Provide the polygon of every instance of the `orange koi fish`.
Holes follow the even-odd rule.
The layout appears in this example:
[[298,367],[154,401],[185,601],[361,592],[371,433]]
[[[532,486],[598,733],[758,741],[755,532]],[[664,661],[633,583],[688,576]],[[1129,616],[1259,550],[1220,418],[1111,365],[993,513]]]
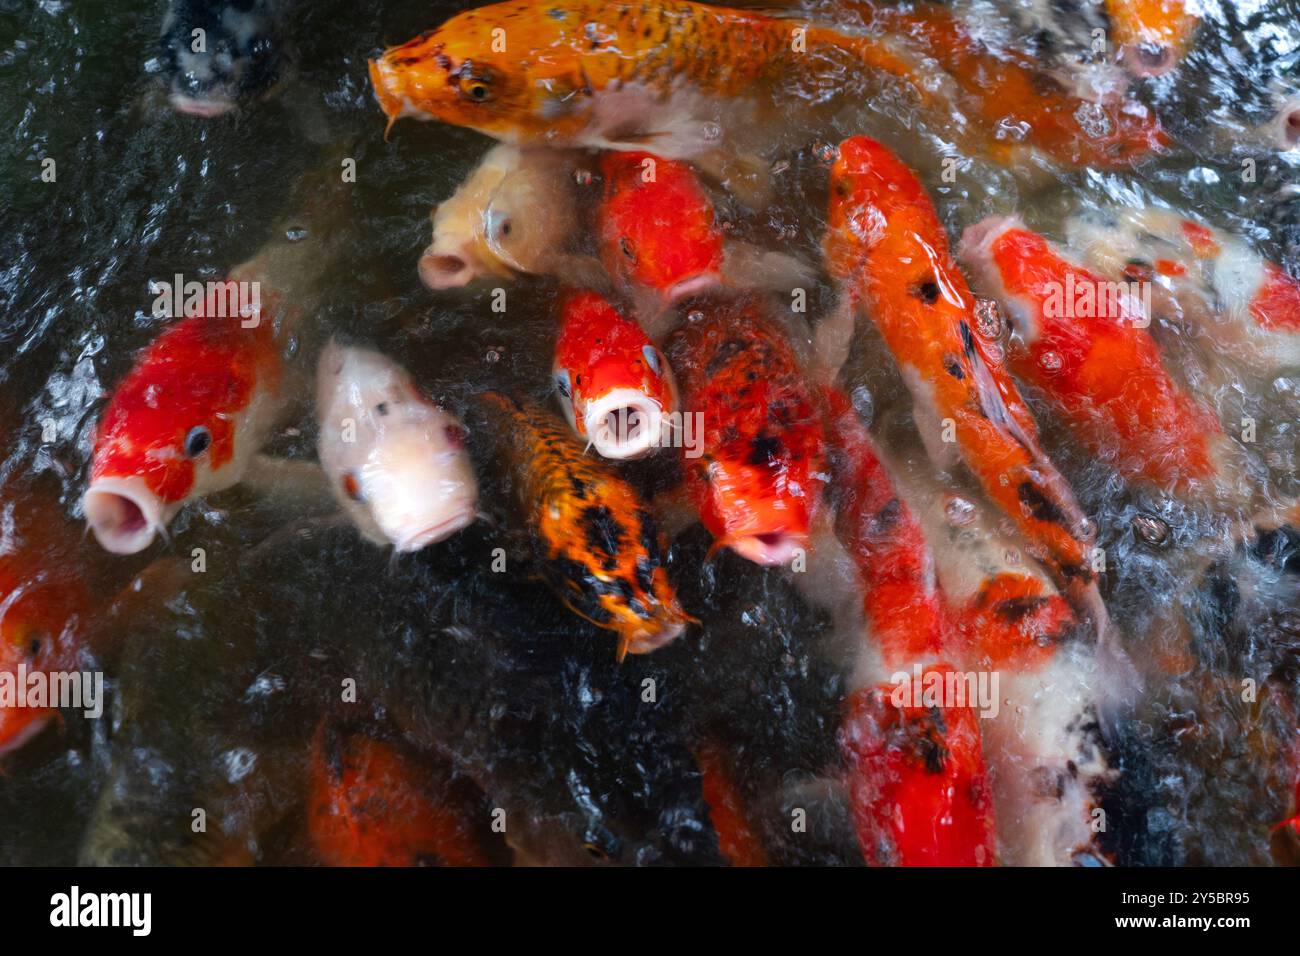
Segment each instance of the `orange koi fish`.
[[746,104],[745,120],[752,122],[760,91],[770,95],[811,70],[826,69],[828,59],[903,77],[917,77],[914,63],[892,49],[889,42],[746,11],[675,0],[612,3],[595,0],[559,0],[542,6],[525,0],[509,0],[457,14],[438,28],[389,50],[370,64],[370,75],[380,105],[391,122],[406,115],[464,126],[509,142],[636,150],[651,144],[658,155],[678,160],[714,151],[720,143],[716,120],[737,103]]
[[708,304],[699,320],[689,322],[668,342],[668,356],[681,377],[685,413],[701,415],[704,430],[701,455],[684,446],[681,453],[688,493],[707,530],[715,537],[714,550],[725,547],[758,564],[788,565],[807,544],[826,479],[821,417],[787,340],[763,315],[753,298]]
[[1215,477],[1224,439],[1217,416],[1176,384],[1165,370],[1158,347],[1146,328],[1152,320],[1134,284],[1121,287],[1074,263],[1016,219],[994,217],[966,229],[957,256],[987,292],[1004,305],[1015,330],[1010,342],[1010,370],[1039,389],[1073,434],[1092,453],[1130,479],[1144,480],[1182,494]]
[[430,768],[416,756],[364,733],[350,733],[322,722],[315,735],[311,750],[307,821],[311,841],[321,861],[330,866],[363,867],[402,867],[424,865],[467,867],[490,865],[462,813],[432,791]]
[[561,316],[553,372],[563,411],[579,437],[587,440],[602,456],[613,459],[637,458],[659,447],[670,416],[679,411],[676,384],[668,362],[637,323],[625,317],[595,291],[575,291],[564,295],[560,307]]
[[23,502],[17,506],[18,546],[0,556],[0,756],[16,750],[38,734],[58,712],[48,699],[36,706],[28,695],[34,677],[41,681],[54,672],[73,672],[81,670],[92,611],[90,596],[74,563],[71,545],[77,538],[58,509],[38,503]]
[[1214,352],[1228,352],[1248,366],[1271,368],[1300,365],[1300,283],[1276,264],[1265,259],[1242,240],[1163,208],[1106,210],[1096,214],[1075,216],[1067,224],[1067,242],[1082,251],[1090,264],[1111,277],[1134,275],[1151,279],[1170,291],[1186,316],[1194,321]]
[[824,251],[829,272],[840,282],[853,307],[867,309],[898,364],[912,395],[927,447],[935,459],[947,458],[949,449],[958,452],[993,502],[1008,515],[1061,579],[1086,592],[1094,576],[1088,560],[1092,534],[1065,481],[1039,447],[1035,423],[1015,384],[978,330],[974,296],[950,257],[946,234],[917,176],[884,146],[863,136],[843,142],[831,173],[831,197]]
[[539,406],[490,392],[482,397],[509,421],[511,459],[519,477],[517,487],[521,503],[531,514],[541,572],[565,605],[577,615],[619,635],[618,659],[629,653],[648,653],[673,641],[694,619],[682,611],[666,571],[662,544],[652,514],[635,490],[605,464],[587,456],[565,427]]
[[916,517],[895,490],[864,425],[842,394],[826,389],[829,434],[837,455],[837,532],[863,578],[863,609],[879,648],[880,665],[864,669],[893,675],[891,684],[866,680],[851,695],[839,738],[849,766],[849,795],[861,847],[869,863],[915,866],[986,866],[994,863],[993,807],[985,767],[978,720],[974,707],[934,705],[909,693],[900,697],[900,674],[911,687],[913,666],[919,669],[918,682],[947,682],[954,669],[948,661],[961,652],[960,634],[948,619],[935,576],[934,560]]
[[709,807],[710,817],[719,839],[720,852],[733,867],[763,867],[769,864],[761,839],[747,819],[744,798],[737,789],[723,752],[716,745],[705,743],[695,750],[696,762],[701,774],[704,799]]
[[[985,129],[1016,127],[1024,130],[1024,143],[1039,150],[1057,162],[1071,166],[1111,168],[1132,165],[1171,145],[1153,110],[1133,99],[1087,101],[1066,91],[1027,54],[1006,50],[993,51],[949,10],[939,4],[917,3],[905,9],[878,5],[870,0],[845,0],[840,5],[857,13],[868,23],[915,41],[958,84],[957,104]],[[1014,158],[1016,144],[995,141],[988,151],[1008,165]]]
[[1157,76],[1170,71],[1190,48],[1199,20],[1184,0],[1107,0],[1105,6],[1111,22],[1110,40],[1118,47],[1120,60],[1130,72],[1137,76]]

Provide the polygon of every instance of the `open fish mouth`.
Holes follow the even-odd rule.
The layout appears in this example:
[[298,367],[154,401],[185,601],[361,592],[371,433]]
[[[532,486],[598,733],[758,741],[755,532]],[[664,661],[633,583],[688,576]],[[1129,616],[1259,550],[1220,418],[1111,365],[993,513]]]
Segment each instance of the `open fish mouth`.
[[168,98],[174,109],[181,113],[206,118],[212,118],[227,114],[235,110],[238,106],[234,100],[223,97],[196,97],[173,91]]
[[459,255],[448,252],[436,252],[431,245],[422,255],[418,264],[418,273],[424,285],[431,290],[440,290],[465,286],[476,277],[476,272],[470,261]]
[[1156,77],[1166,74],[1176,66],[1179,58],[1172,47],[1162,44],[1143,43],[1131,46],[1125,46],[1120,55],[1121,61],[1129,73],[1138,77]]
[[721,276],[716,272],[711,271],[701,273],[679,280],[671,285],[664,293],[665,302],[669,305],[675,304],[688,298],[714,289],[722,284]]
[[634,389],[615,389],[588,405],[584,418],[584,426],[589,439],[598,453],[605,458],[620,460],[641,457],[660,445],[663,422],[663,409],[657,401]]
[[806,535],[788,531],[776,531],[739,536],[727,540],[727,546],[740,556],[756,564],[767,566],[787,566],[802,552],[806,552],[808,542]]
[[163,504],[138,477],[123,478],[104,478],[93,481],[83,496],[83,507],[88,525],[103,548],[114,554],[134,554],[147,548],[166,523]]

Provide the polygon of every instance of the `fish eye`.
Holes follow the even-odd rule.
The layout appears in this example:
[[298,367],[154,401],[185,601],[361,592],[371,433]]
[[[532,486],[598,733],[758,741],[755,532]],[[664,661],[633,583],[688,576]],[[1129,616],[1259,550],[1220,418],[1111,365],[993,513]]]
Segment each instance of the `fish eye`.
[[568,400],[571,396],[569,377],[569,373],[567,369],[559,369],[554,374],[555,387],[562,397]]
[[632,261],[636,261],[636,254],[631,242],[626,236],[620,238],[620,249],[627,258]]
[[646,363],[653,373],[657,375],[661,373],[661,365],[658,351],[651,345],[644,345],[642,351]]
[[506,219],[501,224],[499,228],[499,232],[502,237],[509,236],[512,230],[512,224],[510,220]]
[[387,402],[380,402],[374,407],[377,414],[381,416],[387,416],[389,412],[389,407]]
[[194,426],[187,435],[184,442],[184,453],[189,458],[196,458],[203,454],[209,447],[211,443],[211,432],[204,426]]
[[490,71],[480,68],[475,69],[468,60],[461,71],[458,80],[458,90],[463,97],[475,102],[487,102],[492,98],[493,92],[491,85],[492,76]]
[[350,471],[343,474],[341,480],[342,489],[347,497],[354,501],[360,502],[364,501],[360,485],[354,473]]

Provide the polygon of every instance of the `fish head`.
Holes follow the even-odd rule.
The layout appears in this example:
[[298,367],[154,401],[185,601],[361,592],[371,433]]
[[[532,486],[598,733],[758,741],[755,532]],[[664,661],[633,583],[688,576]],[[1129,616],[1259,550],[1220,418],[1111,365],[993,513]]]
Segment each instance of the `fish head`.
[[466,432],[459,420],[423,396],[404,370],[377,352],[331,344],[323,352],[318,366],[319,454],[334,493],[365,535],[377,543],[390,544],[400,552],[414,551],[444,539],[474,522],[477,512],[477,484],[466,447]]
[[696,485],[702,489],[701,516],[715,540],[715,548],[728,547],[746,560],[765,566],[786,566],[809,548],[817,500],[811,463],[794,453],[784,437],[773,435],[754,439],[740,455],[724,449],[700,459],[696,467],[706,479]]
[[601,253],[607,269],[629,287],[653,290],[667,306],[720,285],[723,265],[723,236],[712,204],[689,165],[640,152],[609,152],[600,161],[604,190],[599,216]]
[[195,0],[173,0],[164,21],[161,42],[162,60],[170,101],[179,112],[202,117],[212,117],[232,112],[267,94],[279,81],[287,60],[278,14],[279,0],[229,0],[220,4]]
[[616,477],[590,472],[577,489],[567,490],[539,510],[537,533],[550,558],[545,567],[562,599],[575,613],[619,635],[619,657],[626,653],[648,653],[677,639],[693,619],[683,611],[664,567],[663,547],[651,513],[631,487]]
[[1191,44],[1199,19],[1187,7],[1183,0],[1131,0],[1108,9],[1113,19],[1112,38],[1119,48],[1119,60],[1127,71],[1136,77],[1151,77],[1163,75],[1175,67]]
[[602,456],[616,460],[639,457],[660,446],[666,417],[677,410],[677,389],[667,360],[637,323],[621,315],[607,300],[593,292],[583,291],[567,294],[561,306],[561,330],[557,341],[554,380],[566,416],[578,435],[588,440]]
[[[21,553],[12,553],[0,559],[0,674],[8,674],[16,683],[22,674],[44,673],[75,668],[77,659],[75,625],[85,606],[85,595],[70,575],[46,570],[33,571],[22,564]],[[0,755],[16,750],[38,733],[57,712],[51,707],[3,706],[0,710]]]
[[[924,216],[931,207],[920,183],[903,162],[881,143],[864,136],[855,136],[840,144],[830,174],[830,198],[824,244],[824,253],[827,269],[834,278],[843,280],[856,274],[861,256],[875,247],[884,239],[889,228],[904,212]],[[927,221],[916,225],[932,226],[933,213],[929,211]],[[925,234],[943,234],[936,227]]]
[[1274,148],[1284,152],[1300,150],[1300,94],[1284,99],[1278,107],[1268,128]]
[[[550,119],[557,125],[562,116],[545,116],[538,105],[541,98],[554,96],[561,78],[551,75],[547,57],[514,48],[507,52],[504,24],[511,22],[473,9],[453,17],[440,27],[406,43],[388,49],[368,66],[377,101],[391,123],[402,117],[432,119],[473,129],[506,141],[543,135]],[[547,18],[525,4],[510,4],[522,8],[521,16],[548,35],[540,38],[543,44],[559,30],[548,27]],[[524,36],[528,27],[522,22],[511,27],[513,39]]]
[[253,450],[246,440],[237,441],[241,427],[279,389],[280,357],[273,345],[268,348],[269,322],[256,329],[242,329],[238,321],[200,317],[187,318],[168,328],[144,353],[110,399],[99,426],[83,507],[86,519],[100,544],[111,553],[128,554],[143,550],[189,500],[237,484]]

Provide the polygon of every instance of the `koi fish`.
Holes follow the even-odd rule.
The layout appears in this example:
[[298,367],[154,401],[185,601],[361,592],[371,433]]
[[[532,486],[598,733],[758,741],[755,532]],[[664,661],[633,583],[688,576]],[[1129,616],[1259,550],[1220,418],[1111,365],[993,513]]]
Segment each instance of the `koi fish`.
[[792,255],[764,250],[736,240],[726,240],[712,203],[690,165],[643,152],[608,152],[601,158],[600,169],[604,184],[602,201],[598,212],[600,249],[606,270],[632,292],[642,322],[651,322],[663,310],[687,298],[716,288],[788,290],[812,279],[808,269]]
[[1072,261],[1016,219],[992,217],[965,229],[957,256],[979,283],[1004,306],[1015,331],[1010,340],[1009,366],[1019,379],[1037,387],[1073,434],[1091,453],[1115,467],[1122,475],[1184,493],[1214,478],[1224,455],[1224,437],[1216,414],[1178,386],[1164,369],[1158,347],[1146,329],[1152,319],[1134,285],[1112,283]]
[[171,0],[162,25],[161,52],[163,75],[172,104],[178,112],[205,117],[224,115],[268,94],[280,80],[290,58],[285,36],[288,17],[295,0]]
[[518,476],[517,490],[522,506],[531,513],[537,554],[544,578],[571,612],[618,635],[618,655],[649,653],[675,640],[694,619],[682,611],[664,565],[664,549],[651,512],[632,487],[605,464],[586,456],[566,428],[539,406],[488,391],[482,398],[508,420],[510,457]]
[[578,232],[571,158],[556,150],[524,149],[504,144],[493,147],[451,196],[432,210],[432,241],[419,259],[418,272],[426,287],[436,290],[463,286],[476,279],[491,277],[510,279],[519,274],[544,274],[559,271],[566,257],[561,251]]
[[398,552],[414,551],[446,538],[472,523],[476,518],[477,484],[465,446],[465,430],[458,420],[422,395],[407,371],[378,352],[331,343],[322,351],[317,370],[318,452],[333,494],[368,541],[395,547]]
[[1197,325],[1209,348],[1219,355],[1227,351],[1248,367],[1276,368],[1300,364],[1300,282],[1253,250],[1245,241],[1168,210],[1152,209],[1115,209],[1071,218],[1066,225],[1067,243],[1080,250],[1091,265],[1111,277],[1137,274],[1170,291],[1183,313]]
[[907,461],[895,467],[898,484],[932,546],[938,581],[955,633],[949,643],[961,651],[955,655],[969,672],[987,676],[995,700],[979,721],[997,827],[997,856],[1002,864],[1028,866],[1094,865],[1108,860],[1097,844],[1096,814],[1102,786],[1114,779],[1102,746],[1094,694],[1101,677],[1093,644],[1081,638],[1081,625],[1067,602],[1039,566],[1021,554],[1018,545],[998,530],[997,517],[984,502],[935,479],[926,464]]
[[265,441],[281,407],[284,364],[272,323],[259,318],[251,329],[240,317],[221,318],[210,296],[205,314],[192,316],[170,325],[145,349],[112,396],[100,422],[83,507],[88,524],[103,548],[116,554],[132,554],[146,548],[186,503],[237,484]]
[[[843,142],[831,173],[831,197],[824,251],[829,272],[842,286],[852,307],[867,309],[893,355],[912,394],[916,416],[932,458],[941,463],[955,450],[975,475],[987,495],[1016,525],[1061,579],[1084,591],[1089,604],[1095,596],[1088,556],[1093,536],[1066,482],[1039,447],[1035,423],[1016,386],[980,332],[973,295],[949,254],[947,237],[920,182],[910,170],[882,145],[863,136]],[[940,428],[952,435],[953,443],[938,441]]]
[[672,337],[666,350],[681,379],[684,409],[702,416],[704,430],[701,455],[691,458],[686,447],[681,450],[688,494],[708,532],[716,539],[712,549],[729,548],[748,560],[765,565],[786,565],[809,546],[811,528],[825,482],[824,437],[820,414],[788,341],[762,313],[756,300],[747,299],[707,305],[700,319],[689,322]]
[[[1007,49],[994,51],[942,5],[924,3],[905,8],[878,6],[871,0],[842,0],[838,5],[860,16],[867,23],[912,40],[952,78],[958,88],[955,103],[987,129],[1007,128],[1010,123],[1025,131],[1024,142],[1057,162],[1068,166],[1113,168],[1130,166],[1168,147],[1171,141],[1153,111],[1136,100],[1115,96],[1118,87],[1111,75],[1091,79],[1090,85],[1101,89],[1065,90],[1028,55]],[[1016,163],[1020,145],[994,139],[983,148],[1007,165]]]
[[307,818],[310,837],[317,854],[327,866],[374,867],[433,865],[459,867],[487,866],[489,862],[470,825],[456,806],[434,790],[431,768],[405,749],[360,732],[350,732],[322,721],[312,742]]
[[37,735],[59,712],[52,706],[18,706],[18,699],[8,700],[4,685],[16,694],[25,675],[80,671],[92,609],[89,593],[72,560],[72,548],[63,546],[77,537],[66,529],[66,519],[58,509],[25,501],[5,516],[15,521],[19,537],[17,547],[0,554],[0,757],[17,750]]
[[[935,576],[934,559],[915,514],[898,495],[866,429],[845,397],[830,389],[824,391],[831,444],[836,450],[836,532],[859,570],[863,585],[863,607],[877,653],[860,655],[839,737],[849,769],[850,803],[863,854],[872,864],[986,866],[995,862],[994,820],[977,715],[972,706],[925,706],[925,702],[897,696],[899,672],[910,681],[913,664],[922,668],[922,681],[947,682],[952,655],[960,653],[959,634],[948,619]],[[883,682],[892,671],[896,683]]]
[[748,820],[743,795],[739,792],[724,753],[715,745],[706,743],[695,749],[696,762],[702,778],[703,796],[709,808],[710,819],[718,835],[720,851],[732,867],[762,867],[768,865],[767,855],[760,838]]
[[578,436],[590,442],[602,456],[613,459],[637,458],[660,446],[668,416],[678,412],[678,397],[674,377],[667,361],[637,323],[621,315],[609,302],[595,292],[578,291],[565,294],[560,306],[561,317],[553,373],[563,412]]
[[1134,76],[1159,76],[1174,68],[1191,46],[1199,20],[1184,0],[1106,0],[1106,9],[1111,21],[1110,39],[1118,47],[1120,60]]
[[744,11],[677,0],[608,3],[591,0],[563,0],[540,7],[526,0],[509,0],[457,14],[438,28],[391,49],[369,64],[377,101],[391,121],[408,116],[465,126],[507,142],[628,150],[652,147],[658,156],[681,160],[715,152],[720,144],[719,118],[731,127],[753,121],[760,91],[788,88],[792,78],[841,61],[899,77],[918,76],[910,59],[893,50],[891,42]]

